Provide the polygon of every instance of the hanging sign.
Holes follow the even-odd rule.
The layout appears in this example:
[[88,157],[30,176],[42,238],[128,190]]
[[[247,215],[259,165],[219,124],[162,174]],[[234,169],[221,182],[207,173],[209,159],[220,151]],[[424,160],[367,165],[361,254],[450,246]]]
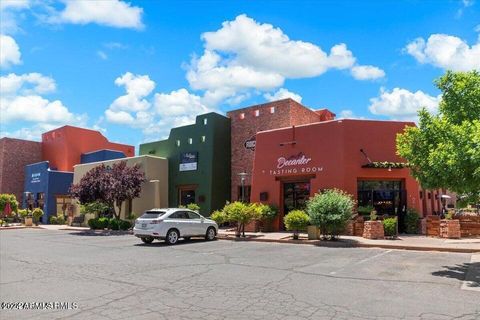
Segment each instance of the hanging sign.
[[256,143],[256,137],[255,135],[253,136],[244,142],[244,147],[249,150],[254,151],[255,151]]

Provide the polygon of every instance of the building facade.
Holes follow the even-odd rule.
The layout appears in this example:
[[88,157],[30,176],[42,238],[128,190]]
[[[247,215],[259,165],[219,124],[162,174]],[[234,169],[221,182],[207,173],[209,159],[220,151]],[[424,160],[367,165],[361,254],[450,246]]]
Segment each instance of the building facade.
[[74,165],[81,163],[81,157],[89,152],[101,150],[111,150],[121,152],[127,157],[131,157],[135,155],[135,151],[134,146],[110,142],[103,134],[98,131],[82,128],[70,126],[64,126],[59,128],[42,134],[42,159],[49,162],[52,169],[72,172]]
[[370,164],[377,162],[404,162],[396,153],[396,136],[407,126],[413,126],[415,123],[389,121],[345,120],[334,120],[261,132],[257,134],[252,180],[252,188],[251,201],[273,204],[280,209],[280,213],[274,224],[276,230],[283,230],[283,216],[293,209],[304,209],[307,199],[323,189],[339,188],[356,197],[359,206],[372,206],[381,214],[397,215],[399,219],[399,227],[403,226],[403,221],[407,208],[414,208],[423,214],[422,202],[424,197],[416,180],[411,176],[408,168],[376,168]]
[[[96,162],[85,164],[79,164],[74,166],[73,181],[74,184],[79,183],[82,177],[90,170],[100,165],[110,166],[121,161],[126,161],[128,166],[133,166],[138,164],[145,175],[146,181],[143,185],[140,197],[136,198],[131,201],[127,201],[122,205],[120,218],[124,219],[130,214],[135,214],[137,217],[144,212],[153,208],[161,208],[168,207],[168,163],[167,159],[159,157],[147,155],[112,160]],[[74,210],[76,215],[80,214],[79,206],[77,205]]]
[[334,118],[335,114],[326,109],[322,109],[314,111],[289,98],[268,103],[248,107],[227,112],[227,115],[231,120],[231,193],[232,201],[244,199],[246,201],[250,200],[251,183],[254,155],[256,147],[256,134],[261,131],[281,128],[329,120]]
[[33,163],[40,162],[42,159],[42,151],[40,142],[9,138],[0,138],[0,193],[14,194],[19,204],[23,204],[24,176],[24,169],[26,165]]
[[168,206],[173,207],[195,203],[199,205],[201,214],[208,216],[215,210],[221,209],[230,198],[230,119],[216,113],[207,113],[196,117],[195,124],[175,128],[171,129],[168,139],[160,141],[142,144],[140,146],[140,155],[154,155],[168,159],[169,173],[169,197]]

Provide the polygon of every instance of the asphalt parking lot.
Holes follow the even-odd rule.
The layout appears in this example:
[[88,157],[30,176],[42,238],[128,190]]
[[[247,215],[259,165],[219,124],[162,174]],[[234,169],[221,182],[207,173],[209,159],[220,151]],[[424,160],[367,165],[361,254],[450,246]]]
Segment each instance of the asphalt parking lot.
[[79,307],[69,310],[0,310],[2,319],[431,319],[480,319],[480,267],[471,254],[446,253],[354,248],[329,248],[304,245],[224,241],[205,242],[195,239],[172,247],[156,241],[153,245],[144,245],[131,235],[93,236],[78,232],[29,229],[0,231],[0,301],[4,303],[21,302],[73,302]]

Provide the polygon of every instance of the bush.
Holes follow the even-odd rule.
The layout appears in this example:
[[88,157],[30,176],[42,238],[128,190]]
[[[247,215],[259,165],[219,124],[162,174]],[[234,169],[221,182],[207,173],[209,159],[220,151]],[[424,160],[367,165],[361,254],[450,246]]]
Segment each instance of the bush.
[[89,219],[88,222],[87,222],[90,228],[96,230],[94,229],[98,229],[98,219],[96,218],[92,218],[94,219]]
[[39,208],[35,208],[32,212],[33,220],[37,225],[40,219],[44,214],[43,210]]
[[293,237],[294,239],[298,239],[298,232],[302,230],[305,230],[308,225],[310,221],[309,217],[304,211],[300,210],[293,210],[288,213],[284,218],[284,222],[287,229],[287,230],[292,231],[294,232]]
[[413,234],[417,234],[418,232],[419,215],[415,209],[409,208],[405,216],[405,229],[406,233]]
[[186,208],[193,211],[198,212],[200,211],[200,206],[195,203],[191,203],[187,205]]
[[334,240],[345,228],[352,215],[355,205],[355,201],[352,196],[338,189],[330,189],[321,193],[317,193],[314,197],[307,201],[307,206],[306,210],[310,218],[311,223],[319,228],[323,236]]
[[58,215],[57,218],[57,223],[60,225],[64,225],[65,223],[65,219],[63,215]]
[[103,218],[98,218],[97,223],[97,228],[99,229],[103,229],[108,228],[110,219],[105,217],[101,217]]
[[57,224],[57,216],[52,215],[52,216],[49,217],[49,223],[52,224]]
[[25,219],[26,216],[27,218],[28,213],[27,209],[19,209],[18,212],[19,216],[23,219]]
[[108,220],[108,229],[115,230],[119,230],[119,220],[115,218],[112,218]]
[[130,229],[132,225],[130,221],[124,220],[119,220],[119,229],[124,231]]
[[368,206],[358,206],[357,211],[359,214],[364,216],[366,215],[370,215],[371,211],[374,210],[374,207],[370,205],[366,205]]
[[256,204],[260,219],[263,220],[270,221],[274,220],[278,213],[278,209],[276,207],[259,203],[257,204]]
[[383,220],[384,232],[385,236],[391,237],[395,237],[397,234],[397,219],[395,218],[386,218]]
[[226,215],[228,221],[237,223],[237,227],[236,236],[238,237],[242,231],[245,237],[244,229],[245,225],[254,220],[259,218],[259,211],[255,204],[247,204],[238,201],[228,204],[224,207],[223,211]]
[[227,216],[224,211],[222,211],[216,210],[218,211],[214,211],[210,216],[210,219],[214,220],[218,225],[220,225],[226,222],[228,222]]
[[8,203],[10,203],[10,207],[12,212],[17,212],[18,210],[18,201],[16,200],[16,196],[13,194],[0,194],[0,212],[2,215],[7,204]]

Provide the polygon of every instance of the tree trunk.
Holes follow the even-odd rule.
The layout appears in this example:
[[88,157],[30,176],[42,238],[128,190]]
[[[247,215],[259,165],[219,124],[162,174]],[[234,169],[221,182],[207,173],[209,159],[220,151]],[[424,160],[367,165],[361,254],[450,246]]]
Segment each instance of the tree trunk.
[[121,210],[123,202],[124,201],[118,201],[117,200],[116,205],[118,208],[118,215],[114,206],[114,211],[115,219],[118,220],[120,219],[121,214]]

